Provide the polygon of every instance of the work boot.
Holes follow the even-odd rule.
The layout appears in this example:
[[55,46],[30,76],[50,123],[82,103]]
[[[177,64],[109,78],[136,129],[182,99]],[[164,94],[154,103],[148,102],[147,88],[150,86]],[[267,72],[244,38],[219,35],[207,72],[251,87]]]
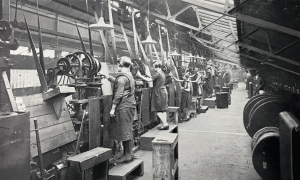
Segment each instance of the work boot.
[[125,155],[119,159],[114,162],[118,163],[127,163],[133,161],[133,158],[131,154],[127,154]]

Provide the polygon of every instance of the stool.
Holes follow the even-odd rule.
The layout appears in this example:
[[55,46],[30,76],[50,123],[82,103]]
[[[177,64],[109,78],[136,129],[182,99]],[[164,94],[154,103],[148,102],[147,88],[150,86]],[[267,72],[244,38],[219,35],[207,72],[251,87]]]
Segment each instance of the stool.
[[191,105],[190,113],[190,117],[196,117],[197,115],[197,111],[196,113],[197,107],[197,99],[196,98],[192,98]]
[[198,96],[194,98],[198,99],[197,100],[196,113],[198,114],[202,113],[200,112],[201,110],[201,96]]
[[215,94],[221,91],[221,86],[219,85],[215,85],[214,89],[215,87]]
[[108,180],[109,160],[111,158],[112,154],[112,150],[108,148],[102,148],[98,147],[93,149],[77,155],[71,157],[67,159],[68,173],[69,179],[76,180],[83,180],[90,179],[89,176],[92,176],[94,180],[95,179]]
[[221,92],[229,92],[227,93],[231,94],[231,91],[229,87],[222,87],[221,90]]
[[[169,106],[167,110],[167,121],[169,122],[171,117],[172,119],[174,118],[174,121],[177,125],[178,121],[178,113],[179,107],[175,107]],[[173,114],[173,117],[168,116],[170,115],[168,114],[171,113]]]
[[170,133],[165,133],[158,136],[152,141],[153,147],[152,155],[153,167],[153,179],[156,180],[178,180],[178,134]]

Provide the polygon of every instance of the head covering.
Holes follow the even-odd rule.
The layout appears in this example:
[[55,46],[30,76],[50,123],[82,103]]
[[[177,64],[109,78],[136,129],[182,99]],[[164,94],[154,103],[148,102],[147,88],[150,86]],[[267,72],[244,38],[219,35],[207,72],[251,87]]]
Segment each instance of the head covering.
[[132,66],[132,62],[130,58],[126,56],[123,56],[119,58],[118,61],[123,67],[125,64],[126,64],[130,66]]
[[209,65],[212,65],[213,64],[212,60],[210,60],[206,63]]

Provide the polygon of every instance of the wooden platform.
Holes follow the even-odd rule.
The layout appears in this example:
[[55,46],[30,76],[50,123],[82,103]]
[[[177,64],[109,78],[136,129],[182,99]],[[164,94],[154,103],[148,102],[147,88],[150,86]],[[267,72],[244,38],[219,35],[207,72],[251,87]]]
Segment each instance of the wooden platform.
[[199,113],[206,113],[207,109],[208,111],[208,106],[201,106],[199,110]]
[[163,133],[178,133],[178,126],[179,125],[170,123],[169,126],[169,130],[158,130],[157,127],[161,126],[159,125],[150,130],[146,133],[141,136],[140,139],[140,148],[141,150],[145,150],[152,151],[152,142],[155,137]]
[[124,180],[134,178],[131,176],[143,176],[144,174],[144,162],[141,160],[135,160],[129,163],[121,163],[115,166],[111,169],[109,171],[109,180]]
[[204,107],[205,106],[208,106],[208,108],[215,108],[216,102],[216,97],[211,97],[213,98],[205,98],[203,102]]

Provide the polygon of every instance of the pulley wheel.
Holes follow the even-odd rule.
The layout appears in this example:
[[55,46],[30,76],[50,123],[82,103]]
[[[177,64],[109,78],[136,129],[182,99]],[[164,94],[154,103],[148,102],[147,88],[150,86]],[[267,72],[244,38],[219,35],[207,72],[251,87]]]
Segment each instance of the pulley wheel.
[[280,100],[271,100],[264,103],[263,103],[254,110],[251,116],[249,116],[249,124],[246,129],[247,132],[252,138],[256,132],[260,129],[271,126],[272,127],[278,127],[279,125],[279,119],[278,117],[280,112],[284,111],[288,108],[287,105]]
[[277,132],[270,132],[266,132],[261,134],[260,136],[254,145],[254,147],[252,153],[252,160],[253,166],[257,173],[264,179],[269,180],[273,180],[280,179],[281,176],[280,171],[280,146],[279,133]]
[[91,62],[92,66],[92,68],[88,74],[88,77],[92,77],[94,75],[98,73],[96,72],[98,68],[96,60],[88,53],[86,53],[86,55]]
[[74,55],[77,56],[78,59],[81,60],[82,64],[82,68],[79,70],[82,72],[82,76],[87,76],[92,72],[93,68],[93,61],[87,53],[83,52],[75,52]]
[[98,71],[99,73],[101,69],[101,63],[98,61],[99,60],[93,57],[94,61],[95,61],[96,67],[97,67],[94,75],[97,75]]
[[60,58],[57,62],[57,68],[58,66],[61,73],[65,75],[68,74],[71,69],[70,61],[66,58]]
[[82,67],[82,62],[78,57],[73,54],[69,54],[71,55],[67,55],[66,58],[66,60],[67,58],[69,62],[71,67],[69,73],[71,76],[75,76],[79,75],[80,72]]

